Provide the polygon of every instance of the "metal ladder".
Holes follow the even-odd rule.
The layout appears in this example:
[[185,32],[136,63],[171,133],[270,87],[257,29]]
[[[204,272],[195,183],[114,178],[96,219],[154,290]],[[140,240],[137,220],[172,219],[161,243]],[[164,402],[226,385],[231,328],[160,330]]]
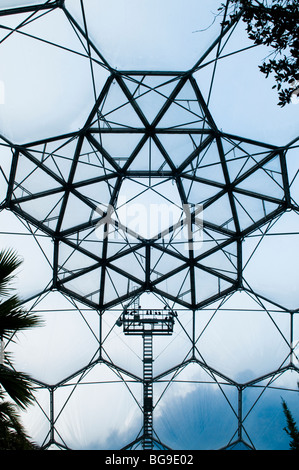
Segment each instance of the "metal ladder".
[[144,419],[143,430],[143,449],[153,449],[153,342],[152,333],[148,332],[143,334],[143,415]]
[[143,376],[142,380],[143,386],[143,433],[137,441],[141,443],[144,450],[152,450],[154,446],[153,413],[153,364],[154,360],[153,353],[153,335],[170,335],[173,333],[174,319],[178,314],[166,306],[162,309],[142,309],[139,303],[139,296],[135,296],[130,304],[126,305],[116,323],[117,326],[123,326],[123,330],[126,335],[142,335],[143,339]]

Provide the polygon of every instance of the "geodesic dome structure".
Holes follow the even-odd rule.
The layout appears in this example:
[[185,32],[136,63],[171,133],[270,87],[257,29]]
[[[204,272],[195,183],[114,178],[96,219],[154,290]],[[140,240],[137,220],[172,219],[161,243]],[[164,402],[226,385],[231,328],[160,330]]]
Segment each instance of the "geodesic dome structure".
[[46,449],[275,449],[288,447],[280,398],[285,398],[296,418],[298,395],[298,174],[298,107],[291,104],[283,109],[278,108],[271,88],[257,70],[266,50],[252,46],[241,22],[224,27],[217,11],[220,2],[190,2],[187,7],[178,1],[110,2],[89,0],[39,1],[0,2],[1,30],[0,57],[3,64],[0,134],[1,194],[1,246],[13,246],[25,258],[18,285],[28,311],[38,312],[45,325],[21,336],[16,344],[7,343],[7,348],[14,351],[16,369],[28,372],[34,378],[36,403],[22,416],[32,438]]

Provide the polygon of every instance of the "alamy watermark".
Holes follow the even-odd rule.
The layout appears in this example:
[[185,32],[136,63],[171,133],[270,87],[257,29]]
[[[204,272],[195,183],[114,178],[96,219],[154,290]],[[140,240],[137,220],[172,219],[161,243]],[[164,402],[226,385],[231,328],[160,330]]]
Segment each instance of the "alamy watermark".
[[183,204],[181,208],[170,203],[152,203],[144,204],[136,202],[127,203],[126,199],[118,200],[117,209],[110,205],[103,209],[99,207],[95,210],[101,217],[96,226],[96,234],[99,239],[104,239],[108,237],[110,241],[123,241],[125,236],[131,236],[138,239],[149,240],[156,240],[160,243],[171,243],[177,246],[178,249],[191,250],[193,251],[201,248],[203,240],[203,208],[201,204]]

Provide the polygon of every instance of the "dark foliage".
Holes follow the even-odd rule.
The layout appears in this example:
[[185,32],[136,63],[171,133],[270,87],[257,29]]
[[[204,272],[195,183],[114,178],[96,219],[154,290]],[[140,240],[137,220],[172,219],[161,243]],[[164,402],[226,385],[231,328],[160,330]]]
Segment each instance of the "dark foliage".
[[[230,0],[232,11],[226,24],[240,17],[246,24],[246,30],[250,39],[257,45],[264,45],[273,49],[267,58],[259,68],[266,78],[273,74],[276,84],[272,87],[277,89],[279,100],[278,104],[282,107],[291,102],[292,95],[299,93],[297,80],[299,80],[299,0]],[[220,10],[224,10],[225,6],[223,4]]]
[[283,409],[287,423],[287,425],[284,429],[291,439],[290,444],[290,449],[293,450],[299,450],[299,432],[295,422],[289,409],[285,401],[283,399],[282,403]]
[[[4,400],[0,400],[0,450],[38,450],[38,448],[35,444],[31,442],[24,429],[22,425],[15,405]],[[1,394],[0,398],[3,396]]]
[[[7,353],[4,354],[4,340],[8,340],[13,341],[13,337],[17,332],[26,330],[39,324],[39,320],[36,316],[29,314],[22,308],[20,300],[17,295],[12,294],[12,290],[11,282],[14,278],[16,269],[19,267],[21,262],[17,255],[12,250],[2,250],[0,253],[0,338],[1,344],[0,379],[0,450],[33,450],[38,449],[29,439],[21,423],[17,408],[25,408],[33,401],[32,384],[30,377],[26,374],[15,371],[12,367],[7,366],[12,363]],[[14,403],[7,402],[6,397],[10,397]]]

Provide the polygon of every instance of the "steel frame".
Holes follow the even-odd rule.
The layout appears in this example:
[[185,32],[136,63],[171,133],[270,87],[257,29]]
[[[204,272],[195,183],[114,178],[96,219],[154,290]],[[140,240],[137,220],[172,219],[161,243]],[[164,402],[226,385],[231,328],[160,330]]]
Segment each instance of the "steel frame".
[[[53,290],[57,290],[70,299],[76,309],[77,301],[97,311],[101,322],[104,315],[146,292],[162,299],[166,305],[176,305],[180,310],[193,312],[193,330],[190,339],[190,351],[185,360],[161,374],[151,377],[150,382],[175,382],[180,371],[192,363],[206,371],[223,392],[223,383],[238,389],[238,409],[234,411],[239,427],[225,448],[241,443],[252,449],[254,445],[243,424],[246,418],[243,414],[243,393],[248,387],[261,386],[261,392],[287,370],[299,371],[292,361],[291,348],[288,362],[277,369],[248,383],[238,383],[212,367],[200,358],[194,324],[198,314],[218,300],[223,302],[239,289],[253,296],[262,306],[264,299],[254,293],[244,284],[242,252],[243,240],[258,230],[267,232],[266,226],[289,210],[298,211],[298,207],[291,198],[286,156],[295,141],[284,147],[280,147],[224,132],[218,128],[202,95],[194,76],[211,52],[217,50],[215,65],[221,56],[222,41],[233,31],[236,23],[223,27],[219,35],[189,71],[116,70],[108,63],[90,37],[84,11],[84,2],[81,1],[83,24],[79,24],[67,9],[64,1],[47,1],[38,5],[1,10],[0,16],[30,14],[31,20],[36,13],[60,8],[74,29],[86,44],[86,54],[92,67],[96,62],[108,71],[109,75],[82,129],[38,141],[17,145],[1,136],[4,145],[12,149],[12,161],[5,200],[0,208],[12,211],[19,218],[53,240],[52,284],[36,296],[36,305],[40,298]],[[109,255],[109,236],[101,241],[101,249],[96,254],[84,240],[106,219],[108,212],[98,207],[100,202],[86,196],[83,190],[97,184],[100,191],[103,185],[109,188],[110,196],[105,205],[116,209],[123,182],[130,180],[146,186],[148,180],[173,182],[182,205],[192,203],[186,189],[186,181],[198,188],[202,185],[214,191],[212,196],[199,201],[207,214],[224,196],[228,201],[232,218],[216,222],[204,217],[202,232],[214,241],[212,247],[196,255],[192,250],[182,253],[171,243],[166,243],[162,233],[152,238],[143,237],[118,220],[108,219],[111,230],[122,232],[124,248]],[[129,379],[144,384],[144,377],[140,377],[104,358],[102,338],[98,337],[98,354],[90,363],[55,385],[36,381],[37,388],[48,388],[50,398],[49,431],[43,444],[45,449],[55,445],[61,448],[69,448],[55,427],[54,398],[56,389],[74,380],[75,387],[86,373],[98,364],[106,364],[124,382]],[[121,136],[125,139],[130,134],[140,139],[127,156],[123,164],[105,145],[105,137]],[[30,173],[22,180],[18,180],[18,169],[27,162],[34,164],[37,174],[49,178],[53,184],[53,188],[40,191],[31,190]],[[193,143],[193,151],[186,152],[179,164],[175,164],[172,154],[162,142],[162,138],[179,136]],[[135,168],[134,163],[148,143],[155,145],[164,164],[159,168]],[[65,229],[64,219],[70,200],[74,195],[92,216]],[[85,145],[90,147],[91,156],[98,159],[102,174],[77,179],[79,164],[85,156]],[[174,279],[186,270],[188,274],[190,295],[173,295],[162,286],[165,281]],[[107,301],[105,297],[108,281],[108,270],[119,275],[128,282],[127,292],[121,294],[116,290],[114,297]],[[71,163],[67,178],[49,166],[48,161],[59,162],[60,154],[74,140],[76,145],[72,155],[67,157]],[[206,273],[218,282],[218,290],[198,298],[197,272]],[[98,291],[81,293],[71,287],[73,281],[84,279],[88,273],[98,273]],[[140,96],[156,96],[165,99],[154,118],[149,120],[140,103]],[[239,199],[243,197],[261,204],[265,211],[257,218],[247,209],[247,223],[242,225]],[[59,212],[53,216],[56,202],[49,214],[35,215],[29,204],[39,200],[42,209],[44,199],[59,196]],[[178,266],[157,275],[152,263],[153,253],[169,257],[177,262]],[[71,269],[62,255],[64,247],[85,257],[89,262],[88,266]],[[139,256],[142,251],[143,273],[142,279],[121,266],[117,262]],[[274,182],[278,191],[258,191],[253,184],[249,189],[243,184],[260,175]],[[116,123],[111,117],[124,107],[137,117],[141,125],[133,127],[130,123]],[[172,105],[190,117],[190,121],[181,121],[174,125],[162,126],[163,119],[168,116]],[[232,266],[230,273],[208,262],[212,256],[221,254],[229,260]],[[116,86],[126,99],[107,111],[106,104]],[[230,169],[234,153],[240,152],[238,159],[244,163],[236,177],[231,177]],[[148,443],[149,447],[168,449],[153,432]],[[141,433],[127,448],[137,448],[143,438]],[[180,101],[180,93],[185,89],[189,90],[191,98]],[[299,311],[291,311],[290,338],[292,338],[294,316]],[[172,91],[167,94],[162,90],[165,84],[173,84]],[[220,171],[222,179],[213,178],[214,167]],[[216,160],[205,159],[212,147]],[[210,168],[210,177],[200,174],[203,168]],[[198,112],[188,110],[192,98]],[[279,162],[274,176],[271,165],[275,160]],[[150,85],[152,79],[160,79],[160,85]],[[258,153],[249,153],[250,146],[258,148]],[[174,235],[176,227],[169,227],[169,232]],[[92,171],[93,163],[84,162]],[[47,145],[55,149],[47,152]],[[132,244],[130,236],[136,238]],[[249,168],[243,169],[249,161]]]

